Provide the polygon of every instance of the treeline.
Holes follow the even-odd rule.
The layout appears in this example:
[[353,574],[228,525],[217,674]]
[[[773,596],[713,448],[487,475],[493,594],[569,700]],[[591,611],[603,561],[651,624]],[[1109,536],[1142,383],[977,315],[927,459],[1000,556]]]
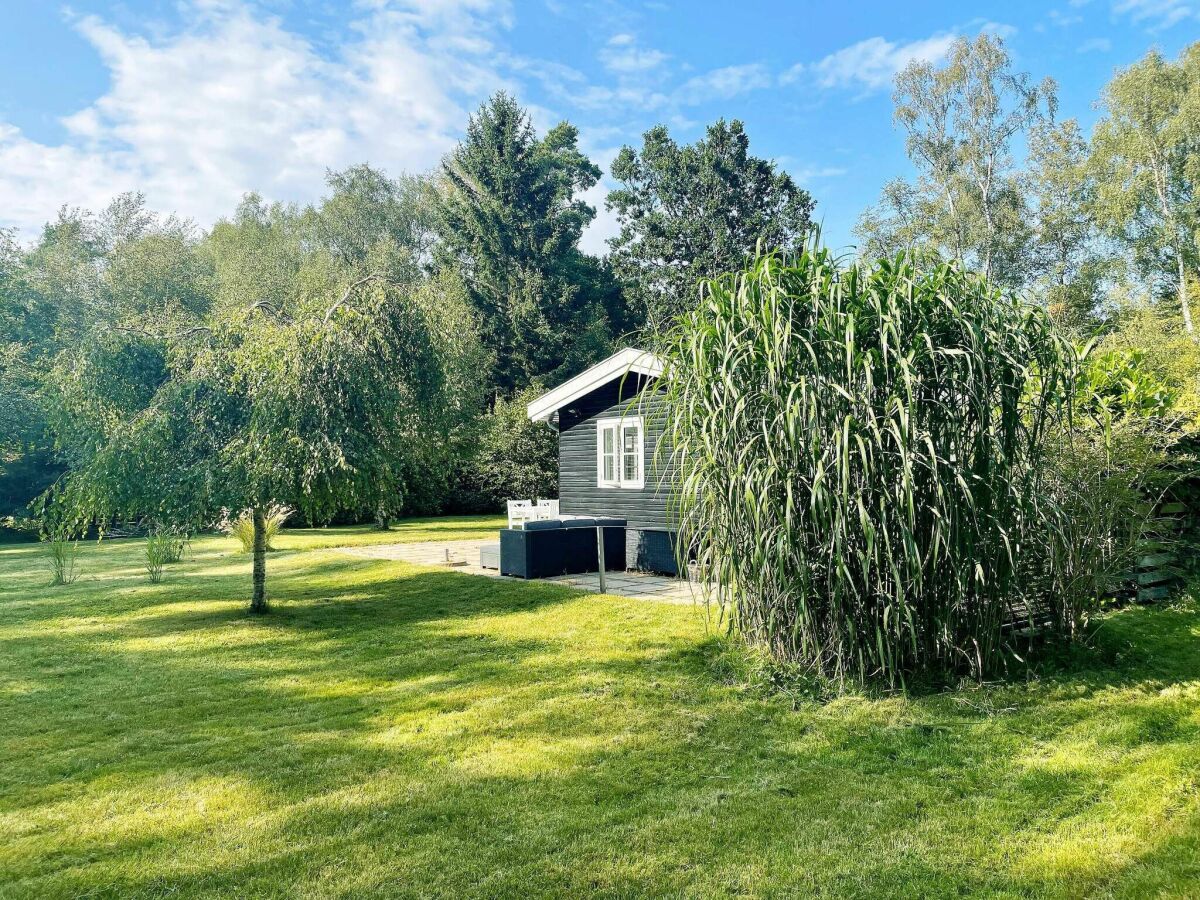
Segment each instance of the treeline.
[[[98,213],[64,208],[31,245],[0,231],[0,514],[57,516],[67,522],[149,516],[198,523],[225,510],[284,501],[315,523],[426,512],[496,509],[505,497],[550,495],[556,487],[554,435],[525,421],[528,394],[569,377],[624,344],[650,342],[696,304],[698,282],[741,267],[758,246],[795,251],[812,238],[813,197],[770,161],[752,156],[742,123],[717,121],[696,144],[679,145],[661,125],[619,153],[610,170],[617,187],[606,200],[620,227],[603,258],[582,251],[579,240],[597,212],[579,199],[603,174],[579,148],[577,128],[565,122],[539,136],[517,101],[501,92],[471,116],[462,141],[434,173],[393,177],[366,165],[330,173],[324,199],[308,206],[267,203],[253,194],[209,230],[149,211],[140,195],[123,195]],[[858,222],[859,253],[872,258],[914,249],[955,259],[1044,306],[1081,341],[1098,338],[1120,403],[1197,415],[1197,358],[1191,313],[1200,253],[1200,209],[1194,187],[1200,172],[1200,43],[1172,62],[1153,52],[1114,78],[1100,98],[1101,120],[1088,138],[1073,120],[1057,121],[1056,85],[1015,71],[1001,39],[986,35],[956,43],[944,65],[912,64],[897,77],[894,109],[917,177],[892,182]]]
[[1192,312],[1200,262],[1200,201],[1195,190],[1200,173],[1200,43],[1192,44],[1173,62],[1154,50],[1112,79],[1098,99],[1100,118],[1089,138],[1074,119],[1057,121],[1057,87],[1051,78],[1036,83],[1029,74],[1014,72],[1002,39],[985,34],[972,41],[958,40],[943,65],[912,63],[895,79],[895,122],[902,131],[917,178],[892,180],[884,189],[879,202],[861,215],[856,230],[866,256],[888,256],[905,249],[928,248],[961,261],[1003,287],[1021,291],[1048,307],[1058,321],[1083,336],[1112,326],[1133,307],[1158,307],[1169,326],[1195,333]]
[[194,526],[227,510],[284,501],[315,523],[444,511],[494,510],[506,496],[552,496],[557,489],[554,435],[527,422],[523,409],[529,394],[585,369],[654,321],[668,321],[688,293],[681,286],[737,265],[762,234],[785,246],[806,234],[813,201],[785,174],[750,154],[742,124],[717,122],[697,144],[680,148],[661,127],[647,134],[641,150],[625,149],[614,169],[623,186],[610,198],[623,224],[612,253],[601,259],[580,250],[580,237],[597,212],[578,198],[602,173],[579,149],[577,130],[566,122],[539,136],[519,103],[501,92],[470,118],[464,139],[435,173],[394,177],[365,165],[329,174],[325,198],[312,206],[269,204],[253,194],[206,233],[186,221],[154,214],[139,195],[124,195],[99,213],[65,208],[30,247],[0,232],[0,514],[27,515],[52,528],[142,517]]

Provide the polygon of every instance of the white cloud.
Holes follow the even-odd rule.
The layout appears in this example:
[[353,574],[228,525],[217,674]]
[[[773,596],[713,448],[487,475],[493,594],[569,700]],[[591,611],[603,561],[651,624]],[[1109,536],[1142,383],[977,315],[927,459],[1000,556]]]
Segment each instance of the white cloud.
[[803,71],[808,71],[822,88],[858,88],[873,91],[888,88],[898,72],[912,61],[936,62],[945,56],[957,35],[952,33],[940,33],[920,40],[898,44],[878,36],[869,38],[830,54],[811,66],[793,68],[784,73],[784,79],[795,80]]
[[183,8],[187,26],[175,33],[154,38],[124,32],[94,16],[75,21],[76,30],[95,48],[109,72],[109,88],[97,101],[62,120],[69,137],[59,145],[41,144],[0,121],[0,223],[33,232],[64,203],[98,208],[119,191],[144,190],[151,206],[209,223],[230,212],[243,192],[256,189],[271,199],[310,200],[322,191],[324,171],[367,160],[391,171],[427,169],[453,145],[471,104],[505,83],[488,55],[492,32],[508,22],[508,6],[488,0],[410,0],[400,8],[377,0],[360,4],[364,18],[354,25],[354,37],[333,56],[324,55],[273,17],[262,16],[235,0],[198,0]]
[[810,184],[815,181],[824,179],[840,177],[848,173],[849,169],[833,166],[807,166],[788,171],[795,181],[801,184]]
[[725,100],[746,92],[771,86],[772,78],[766,67],[759,63],[752,63],[718,68],[687,80],[676,92],[676,99],[683,105],[696,105],[714,100]]
[[1112,7],[1114,13],[1128,15],[1135,23],[1144,24],[1152,31],[1157,31],[1167,29],[1184,20],[1200,18],[1200,12],[1188,0],[1114,0]]
[[596,210],[597,215],[584,231],[580,243],[581,249],[594,255],[606,255],[609,251],[607,240],[617,235],[620,229],[615,211],[607,210],[605,202],[608,193],[617,186],[608,173],[619,150],[618,146],[595,147],[593,142],[600,134],[584,131],[581,135],[581,146],[587,154],[605,173],[596,185],[581,194],[581,198]]
[[1051,9],[1048,14],[1048,19],[1053,25],[1064,28],[1073,26],[1084,21],[1083,16],[1078,14],[1068,14],[1056,9]]
[[613,36],[599,54],[601,62],[608,71],[621,75],[647,72],[658,68],[668,59],[668,55],[656,49],[640,48],[632,35],[625,33]]
[[1077,48],[1077,53],[1082,53],[1097,52],[1106,53],[1111,50],[1111,40],[1107,38],[1091,38],[1080,44]]

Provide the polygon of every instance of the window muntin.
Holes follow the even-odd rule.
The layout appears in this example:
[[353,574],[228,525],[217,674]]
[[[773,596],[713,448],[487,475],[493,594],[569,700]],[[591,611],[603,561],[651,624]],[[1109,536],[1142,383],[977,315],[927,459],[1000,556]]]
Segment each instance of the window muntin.
[[597,420],[597,483],[599,487],[637,489],[644,487],[644,429],[641,417],[622,417]]

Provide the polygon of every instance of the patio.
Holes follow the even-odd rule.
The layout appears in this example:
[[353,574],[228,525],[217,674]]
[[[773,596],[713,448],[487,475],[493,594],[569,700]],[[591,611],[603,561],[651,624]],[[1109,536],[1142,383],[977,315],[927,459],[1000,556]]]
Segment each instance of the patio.
[[[499,570],[482,568],[479,564],[479,547],[496,541],[473,539],[454,541],[439,541],[338,548],[338,552],[360,557],[395,560],[423,566],[449,567],[466,574],[500,578]],[[688,604],[703,600],[703,595],[692,582],[676,578],[635,571],[610,571],[605,573],[605,594],[677,604]],[[591,593],[600,593],[599,573],[556,576],[540,580],[562,584]]]

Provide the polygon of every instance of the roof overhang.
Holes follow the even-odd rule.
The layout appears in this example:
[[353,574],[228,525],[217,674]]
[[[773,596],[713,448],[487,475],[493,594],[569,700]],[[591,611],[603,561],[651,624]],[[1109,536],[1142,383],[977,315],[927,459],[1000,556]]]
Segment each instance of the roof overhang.
[[660,378],[664,369],[662,360],[647,351],[634,348],[624,348],[603,361],[588,369],[528,404],[528,417],[534,421],[547,421],[558,410],[611,381],[632,374]]

